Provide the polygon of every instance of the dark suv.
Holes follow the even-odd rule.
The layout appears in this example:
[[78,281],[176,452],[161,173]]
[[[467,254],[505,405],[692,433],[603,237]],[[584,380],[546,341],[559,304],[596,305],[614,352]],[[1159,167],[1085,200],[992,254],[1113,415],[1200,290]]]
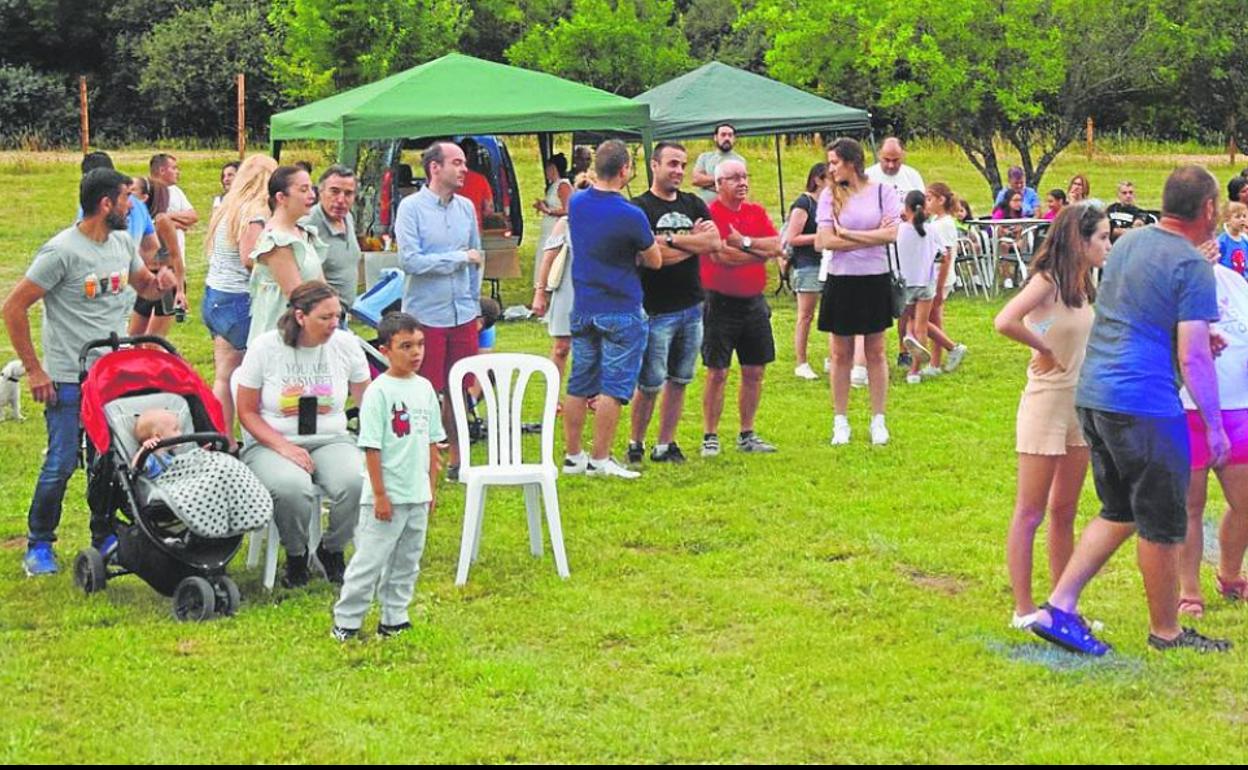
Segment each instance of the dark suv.
[[492,188],[494,211],[507,221],[513,235],[518,243],[523,234],[523,212],[515,170],[506,146],[500,137],[485,135],[459,135],[450,137],[428,137],[365,143],[360,148],[359,171],[359,189],[355,214],[359,235],[372,236],[393,235],[394,219],[400,200],[425,185],[419,154],[434,141],[451,141],[459,144],[465,139],[472,139],[478,147],[474,157],[467,158],[469,167],[485,176]]

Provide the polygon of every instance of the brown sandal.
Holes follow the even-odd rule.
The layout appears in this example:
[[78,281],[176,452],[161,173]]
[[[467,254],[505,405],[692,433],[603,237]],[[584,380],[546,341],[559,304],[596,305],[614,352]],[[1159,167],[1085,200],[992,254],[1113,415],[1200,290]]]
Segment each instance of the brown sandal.
[[1248,600],[1248,580],[1242,574],[1230,579],[1226,579],[1217,574],[1216,578],[1217,588],[1219,593],[1224,597],[1232,601],[1239,600]]
[[1178,613],[1186,615],[1196,619],[1202,619],[1204,614],[1205,606],[1202,598],[1181,598],[1178,607]]

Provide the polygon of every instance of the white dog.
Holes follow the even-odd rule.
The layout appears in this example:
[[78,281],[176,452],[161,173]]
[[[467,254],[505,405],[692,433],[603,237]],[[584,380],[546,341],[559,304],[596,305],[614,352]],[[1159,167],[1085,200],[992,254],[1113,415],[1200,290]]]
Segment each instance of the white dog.
[[12,360],[0,370],[0,420],[4,420],[4,410],[6,406],[10,409],[14,420],[22,420],[20,405],[21,396],[20,389],[20,380],[25,374],[24,368],[19,360]]

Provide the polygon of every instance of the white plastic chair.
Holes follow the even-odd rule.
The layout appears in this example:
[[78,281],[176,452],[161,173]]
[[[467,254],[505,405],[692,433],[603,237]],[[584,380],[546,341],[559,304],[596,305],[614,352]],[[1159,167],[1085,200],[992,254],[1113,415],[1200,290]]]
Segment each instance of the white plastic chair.
[[[536,557],[542,556],[543,542],[541,515],[543,503],[558,575],[566,579],[569,573],[563,538],[556,484],[559,474],[553,455],[556,407],[560,386],[558,371],[549,359],[533,355],[496,353],[469,357],[458,361],[450,371],[449,384],[460,452],[460,481],[466,485],[465,513],[456,585],[465,585],[471,565],[479,555],[487,487],[523,485],[532,554]],[[527,386],[535,373],[545,377],[546,387],[542,420],[540,463],[525,463],[522,453],[522,407]],[[482,404],[486,406],[488,461],[486,465],[472,466],[463,382],[470,375],[475,376],[482,389]]]
[[[266,527],[250,533],[248,553],[246,563],[247,569],[253,569],[259,564],[261,552],[265,555],[262,583],[266,590],[271,591],[275,587],[280,539],[275,516]],[[308,529],[309,534],[308,553],[310,560],[315,560],[315,552],[323,536],[321,515],[324,492],[314,485],[316,497]],[[230,392],[236,406],[239,373],[236,369],[230,380]],[[245,444],[255,440],[239,423]]]

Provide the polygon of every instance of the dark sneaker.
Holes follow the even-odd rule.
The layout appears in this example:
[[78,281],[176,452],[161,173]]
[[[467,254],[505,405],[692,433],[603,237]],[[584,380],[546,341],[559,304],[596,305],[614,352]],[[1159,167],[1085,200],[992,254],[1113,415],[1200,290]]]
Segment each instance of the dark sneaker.
[[776,447],[763,440],[756,434],[752,432],[748,434],[739,436],[737,443],[737,449],[742,452],[753,453],[771,453],[776,452]]
[[395,625],[391,625],[379,624],[377,631],[379,637],[388,638],[398,635],[412,628],[410,621]]
[[626,459],[628,464],[633,465],[642,464],[645,455],[644,443],[640,442],[634,442],[630,441],[628,445]]
[[1066,612],[1047,603],[1040,607],[1050,615],[1049,625],[1044,626],[1041,619],[1035,620],[1030,626],[1031,631],[1042,638],[1070,651],[1093,656],[1103,656],[1112,649],[1109,645],[1095,638],[1082,617],[1076,613]]
[[1147,641],[1149,646],[1159,651],[1163,651],[1186,648],[1202,653],[1217,652],[1229,652],[1233,644],[1228,640],[1220,640],[1207,637],[1199,633],[1195,629],[1188,627],[1183,627],[1180,634],[1175,638],[1167,640],[1150,633]]
[[344,553],[329,551],[322,546],[318,546],[316,553],[317,558],[325,572],[327,580],[332,584],[339,585],[343,583],[346,568]]
[[331,631],[332,638],[339,642],[344,643],[359,637],[359,629],[348,629],[334,625]]
[[23,567],[26,574],[31,577],[58,573],[59,569],[51,542],[38,541],[30,544],[23,560]]
[[910,353],[902,351],[904,352],[899,353],[897,359],[897,367],[900,368],[909,369],[912,365],[912,359]]
[[308,557],[307,553],[294,556],[288,553],[285,564],[285,573],[282,579],[282,585],[287,588],[298,588],[307,585],[311,578],[308,562]]
[[667,462],[679,464],[685,463],[686,459],[681,450],[675,442],[672,442],[663,453],[659,453],[657,447],[652,451],[650,457],[651,461],[656,462]]
[[458,482],[460,473],[460,465],[449,465],[447,468],[446,479],[450,482]]

